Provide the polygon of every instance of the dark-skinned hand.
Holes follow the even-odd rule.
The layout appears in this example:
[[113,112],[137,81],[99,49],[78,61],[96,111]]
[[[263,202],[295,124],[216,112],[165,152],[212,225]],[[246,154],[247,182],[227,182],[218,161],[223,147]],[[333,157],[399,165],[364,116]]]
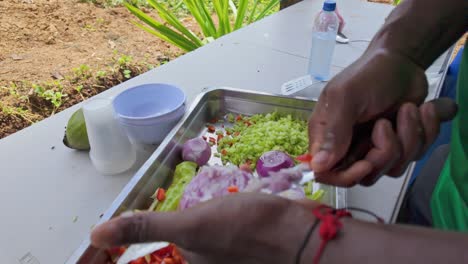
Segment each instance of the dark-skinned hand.
[[319,182],[333,185],[349,187],[358,184],[369,186],[374,183],[383,175],[396,177],[402,174],[410,162],[418,159],[437,137],[441,122],[452,119],[457,111],[455,103],[448,99],[441,99],[425,102],[428,86],[424,70],[410,60],[398,54],[383,50],[376,50],[366,54],[330,81],[322,93],[309,121],[309,129],[310,151],[314,158],[311,165]]
[[113,219],[95,228],[92,233],[91,239],[94,246],[100,248],[107,248],[135,243],[158,241],[166,241],[174,243],[181,248],[182,253],[188,262],[192,264],[215,264],[260,263],[264,264],[281,263],[295,263],[296,255],[305,239],[306,233],[314,222],[314,218],[311,211],[317,204],[311,201],[294,201],[267,194],[241,193],[211,200],[184,211],[166,213],[146,212]]

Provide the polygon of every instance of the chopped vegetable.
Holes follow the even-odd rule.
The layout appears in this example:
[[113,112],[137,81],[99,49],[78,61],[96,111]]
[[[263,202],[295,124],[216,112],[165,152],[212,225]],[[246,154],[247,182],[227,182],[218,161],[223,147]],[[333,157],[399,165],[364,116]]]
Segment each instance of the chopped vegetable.
[[318,190],[312,194],[312,195],[311,199],[317,201],[321,200],[325,193],[325,191],[321,189]]
[[315,192],[313,192],[313,182],[308,182],[304,188],[305,194],[307,198],[312,200],[319,201],[321,200],[325,193],[325,191],[320,189]]
[[245,163],[240,165],[239,168],[242,170],[246,171],[250,173],[252,173],[251,167],[251,163],[247,162]]
[[216,139],[212,137],[209,137],[209,142],[215,144],[216,144]]
[[180,199],[181,199],[185,189],[192,179],[196,174],[197,164],[193,162],[183,162],[176,166],[173,181],[171,185],[167,190],[165,200],[158,205],[157,211],[175,211],[178,207]]
[[231,193],[235,193],[239,192],[239,190],[237,186],[229,186],[228,188],[228,192]]
[[296,157],[296,160],[302,163],[309,163],[313,160],[313,156],[312,155],[307,153],[307,154],[300,155]]
[[211,125],[209,125],[207,126],[208,132],[213,133],[217,130],[216,129],[215,126]]
[[224,196],[229,194],[228,187],[233,186],[237,186],[238,190],[241,191],[246,187],[249,181],[253,178],[253,175],[234,166],[209,166],[211,167],[204,166],[201,170],[186,187],[182,198],[180,201],[179,208],[184,209],[192,207],[199,203],[218,197]]
[[231,113],[229,113],[226,117],[227,121],[231,123],[234,123],[235,119],[234,115]]
[[202,166],[206,164],[209,160],[211,156],[211,150],[210,146],[206,141],[201,138],[195,138],[188,140],[183,146],[182,153],[182,157],[184,161],[192,161],[196,163],[200,166]]
[[166,193],[164,189],[162,188],[158,188],[155,193],[154,197],[160,202],[164,201],[166,196]]
[[256,170],[259,176],[265,177],[269,176],[270,172],[276,172],[281,170],[281,169],[293,167],[295,164],[292,158],[287,154],[285,152],[272,150],[274,151],[269,151],[265,153],[258,159],[257,163]]
[[306,121],[293,119],[290,115],[284,116],[280,116],[277,112],[266,114],[260,114],[249,117],[239,115],[237,119],[241,118],[243,122],[236,122],[231,130],[233,136],[226,136],[218,142],[218,152],[225,148],[228,154],[222,157],[223,164],[231,163],[238,166],[245,163],[248,160],[252,160],[251,169],[255,169],[258,160],[263,153],[273,150],[283,151],[294,157],[302,154],[308,152],[308,138],[307,125]]

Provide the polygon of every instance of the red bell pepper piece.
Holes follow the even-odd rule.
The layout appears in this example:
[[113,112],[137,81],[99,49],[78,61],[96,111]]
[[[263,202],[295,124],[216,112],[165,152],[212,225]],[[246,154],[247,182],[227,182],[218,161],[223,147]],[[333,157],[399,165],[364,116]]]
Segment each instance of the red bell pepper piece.
[[229,186],[228,188],[228,192],[231,193],[235,193],[239,192],[239,190],[237,186]]
[[211,125],[208,125],[207,128],[208,128],[208,132],[213,133],[217,130],[216,129],[215,126]]
[[296,157],[296,161],[297,160],[302,163],[309,163],[313,160],[313,156],[312,155],[307,153],[307,154],[300,155]]
[[165,190],[163,188],[159,188],[156,190],[155,197],[156,199],[161,202],[165,200],[166,194]]

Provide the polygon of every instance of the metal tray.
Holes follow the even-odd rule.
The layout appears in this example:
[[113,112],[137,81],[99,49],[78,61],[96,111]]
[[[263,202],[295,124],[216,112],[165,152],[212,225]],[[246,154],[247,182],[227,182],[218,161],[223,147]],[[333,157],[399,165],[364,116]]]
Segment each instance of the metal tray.
[[[197,97],[185,117],[171,132],[124,188],[103,216],[100,222],[106,221],[126,210],[139,209],[146,210],[150,205],[152,201],[150,197],[159,186],[167,187],[171,182],[174,170],[177,164],[182,162],[180,153],[182,144],[189,139],[204,134],[206,130],[206,125],[209,121],[228,113],[233,113],[245,115],[249,115],[276,111],[281,114],[290,114],[296,118],[307,120],[315,105],[315,101],[306,98],[288,97],[230,88],[211,88]],[[89,240],[85,240],[66,263],[105,263],[105,253],[92,247]],[[346,206],[346,193],[345,189],[322,185],[319,187],[325,190],[325,195],[321,201],[333,207],[341,208]],[[210,160],[210,164],[219,163],[219,159],[214,157]]]

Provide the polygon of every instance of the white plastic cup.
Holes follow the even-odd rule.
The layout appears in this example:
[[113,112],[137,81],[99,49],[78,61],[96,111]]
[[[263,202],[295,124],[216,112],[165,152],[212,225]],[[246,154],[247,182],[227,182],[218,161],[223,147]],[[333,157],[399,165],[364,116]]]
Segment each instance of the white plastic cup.
[[92,162],[95,167],[100,173],[109,175],[116,174],[126,171],[135,163],[136,157],[136,152],[125,133],[116,121],[114,115],[111,99],[93,99],[83,104],[83,109],[89,141],[91,149],[89,154]]

